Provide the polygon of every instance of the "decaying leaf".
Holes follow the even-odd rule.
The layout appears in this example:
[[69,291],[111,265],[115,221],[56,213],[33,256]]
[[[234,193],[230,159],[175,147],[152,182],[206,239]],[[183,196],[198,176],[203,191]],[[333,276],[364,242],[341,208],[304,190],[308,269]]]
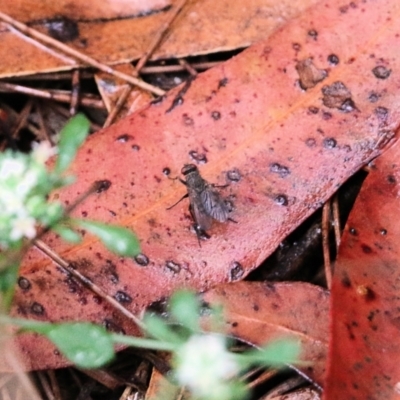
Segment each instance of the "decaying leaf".
[[[140,1],[115,0],[100,3],[96,0],[82,1],[65,0],[56,2],[43,0],[32,8],[32,2],[28,0],[16,2],[11,0],[1,0],[0,11],[28,25],[77,49],[101,62],[108,64],[117,64],[139,59],[148,50],[153,37],[168,18],[178,0],[162,0]],[[234,49],[248,46],[256,41],[266,37],[278,27],[315,3],[318,0],[281,0],[278,5],[275,0],[248,0],[245,4],[237,1],[189,0],[177,21],[173,24],[167,37],[154,54],[152,59],[175,58]],[[0,77],[66,70],[76,67],[80,64],[34,42],[5,25],[0,24],[0,57],[2,61],[0,67]]]
[[309,361],[310,365],[297,367],[312,380],[322,385],[325,372],[325,365],[328,342],[329,293],[320,287],[300,282],[288,283],[238,282],[236,283],[219,286],[205,293],[203,297],[207,303],[222,305],[227,323],[226,329],[228,334],[259,347],[275,339],[288,338],[300,341],[302,346],[301,361]]
[[400,320],[400,302],[399,293],[400,272],[399,268],[400,252],[399,242],[400,228],[396,215],[400,209],[399,193],[400,169],[398,161],[400,156],[400,146],[397,144],[377,159],[372,166],[371,171],[364,184],[347,223],[334,273],[332,291],[331,328],[329,370],[324,399],[398,399],[400,394],[400,342],[399,338]]
[[[370,1],[352,7],[345,1],[322,1],[271,36],[215,69],[206,72],[113,126],[91,136],[79,152],[70,172],[77,176],[76,184],[54,194],[52,198],[70,204],[96,181],[104,181],[104,190],[89,198],[74,211],[74,216],[120,224],[135,231],[140,239],[143,254],[135,259],[120,258],[108,253],[97,239],[84,232],[83,244],[72,247],[51,233],[42,239],[79,271],[90,278],[121,304],[134,313],[183,286],[203,290],[220,283],[240,280],[261,263],[293,229],[323,204],[349,176],[380,153],[393,139],[400,120],[400,98],[396,71],[400,69],[400,58],[392,46],[400,30],[397,20],[398,4],[388,0]],[[42,320],[88,320],[103,324],[112,330],[137,334],[138,329],[103,300],[89,291],[36,248],[25,256],[20,277],[29,281],[29,288],[18,285],[12,314]],[[214,223],[209,231],[211,238],[198,245],[185,200],[170,211],[166,209],[186,193],[180,182],[169,178],[178,176],[183,165],[188,162],[197,164],[207,182],[229,186],[221,189],[224,198],[230,198],[233,208],[232,217],[237,223]],[[65,365],[65,361],[41,338],[26,336],[19,339],[28,368],[41,368]],[[323,81],[304,92],[298,84],[297,62],[311,57],[329,74]],[[324,106],[322,88],[343,81],[357,107],[351,110]],[[379,67],[393,71],[386,78],[373,72]],[[332,67],[332,54],[340,61]],[[353,24],[362,19],[364,24]]]

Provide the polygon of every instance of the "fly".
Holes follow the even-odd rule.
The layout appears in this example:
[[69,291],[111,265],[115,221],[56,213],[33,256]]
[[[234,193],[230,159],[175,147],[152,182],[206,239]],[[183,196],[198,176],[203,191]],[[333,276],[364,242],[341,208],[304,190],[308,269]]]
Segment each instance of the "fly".
[[187,187],[187,193],[175,204],[168,208],[169,210],[185,198],[189,196],[190,204],[189,209],[194,222],[194,229],[199,240],[210,238],[206,232],[211,226],[213,219],[223,223],[229,220],[236,222],[229,218],[231,208],[214,188],[218,187],[225,187],[228,185],[220,186],[216,186],[209,183],[201,177],[200,173],[196,165],[192,164],[185,164],[181,171],[186,180],[179,179]]

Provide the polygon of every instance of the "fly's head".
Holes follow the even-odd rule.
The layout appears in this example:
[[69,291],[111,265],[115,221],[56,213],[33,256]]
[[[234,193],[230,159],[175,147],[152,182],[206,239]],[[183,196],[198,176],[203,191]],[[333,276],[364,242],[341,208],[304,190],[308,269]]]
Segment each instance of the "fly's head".
[[194,172],[198,172],[198,169],[196,165],[192,164],[185,164],[181,170],[182,175],[186,176]]

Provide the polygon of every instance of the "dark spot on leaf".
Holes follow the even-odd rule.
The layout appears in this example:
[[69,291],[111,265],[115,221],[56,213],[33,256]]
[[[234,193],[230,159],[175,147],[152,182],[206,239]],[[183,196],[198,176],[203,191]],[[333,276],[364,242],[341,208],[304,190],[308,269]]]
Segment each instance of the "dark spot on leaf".
[[239,262],[233,262],[232,266],[230,270],[230,280],[233,281],[240,279],[243,275],[244,274],[244,270],[242,266]]
[[314,64],[312,58],[308,58],[300,61],[296,64],[296,69],[298,73],[299,77],[300,87],[305,90],[312,88],[318,83],[325,79],[328,75],[327,71],[322,69],[318,69]]
[[284,178],[290,174],[290,172],[289,168],[278,163],[274,163],[270,165],[270,171],[274,173],[276,173],[282,178]]
[[228,82],[228,78],[224,77],[226,78],[222,78],[219,82],[218,85],[218,89],[220,89],[222,87],[226,87],[229,81]]
[[378,66],[374,68],[373,67],[372,72],[376,78],[381,79],[383,80],[388,78],[390,76],[391,72],[392,71],[384,66]]
[[293,42],[292,47],[295,51],[300,51],[301,49],[301,45],[298,43],[294,43]]
[[165,265],[167,268],[175,274],[179,273],[181,269],[181,265],[171,260],[168,260]]
[[327,148],[328,149],[332,149],[336,147],[337,145],[337,143],[335,139],[333,138],[325,138],[323,142],[323,147]]
[[346,272],[343,272],[343,275],[341,281],[342,285],[347,288],[351,287],[351,282],[349,277]]
[[189,126],[195,125],[194,124],[194,120],[186,114],[183,114],[182,118],[183,118],[184,125]]
[[319,112],[319,108],[314,106],[310,106],[309,108],[308,106],[308,110],[310,114],[317,114]]
[[307,146],[308,147],[315,147],[316,143],[316,140],[313,138],[308,138],[305,143]]
[[146,311],[150,313],[163,314],[165,315],[167,313],[168,303],[167,298],[164,297],[160,299],[151,303],[146,309]]
[[122,134],[124,135],[120,135],[117,139],[118,142],[125,143],[132,138],[131,136],[127,134]]
[[386,122],[389,112],[389,110],[385,107],[380,106],[376,108],[375,108],[374,112],[377,116],[380,122]]
[[347,323],[345,324],[348,331],[349,337],[350,340],[354,340],[355,338],[355,337],[352,331],[352,327],[348,324]]
[[205,154],[203,153],[198,153],[197,151],[193,150],[189,152],[189,156],[195,161],[200,164],[208,163],[207,162],[207,158]]
[[30,289],[31,288],[31,284],[29,280],[23,277],[19,277],[18,280],[18,285],[21,289],[26,290]]
[[330,120],[332,118],[332,114],[328,112],[324,111],[322,114],[322,119],[325,120]]
[[337,65],[339,63],[339,59],[337,55],[333,54],[330,54],[327,59],[330,64],[333,65]]
[[221,113],[218,111],[214,111],[211,113],[211,117],[215,120],[219,120],[221,117]]
[[363,297],[364,298],[368,301],[370,301],[375,300],[376,296],[376,295],[372,289],[365,285],[359,285],[358,287],[357,285],[356,291],[358,295]]
[[277,195],[274,200],[278,205],[287,206],[288,204],[288,200],[286,196],[281,194],[279,195]]
[[79,37],[79,30],[77,22],[73,20],[63,16],[59,16],[52,19],[46,20],[45,25],[48,31],[49,36],[53,37],[53,38],[62,42],[66,42],[74,40]]
[[325,106],[331,108],[336,108],[342,111],[347,112],[353,111],[356,107],[351,97],[351,92],[341,81],[337,81],[330,85],[323,86],[321,90],[323,95],[322,101]]
[[362,250],[365,254],[369,254],[372,253],[372,248],[369,246],[365,244],[362,244],[361,246]]
[[308,37],[309,35],[312,39],[317,40],[318,34],[318,32],[314,29],[312,29],[308,31]]
[[36,302],[34,302],[31,307],[31,312],[34,314],[39,315],[43,315],[44,313],[44,307],[40,304]]
[[396,182],[396,178],[392,175],[388,175],[387,177],[387,181],[391,184],[395,184]]
[[160,96],[151,101],[151,104],[157,105],[162,103],[165,98],[164,94],[163,96]]
[[375,92],[371,92],[369,95],[368,100],[372,103],[374,103],[378,101],[380,97],[380,95]]
[[344,112],[347,113],[355,110],[356,108],[354,101],[351,99],[346,99],[339,108],[339,110]]
[[96,188],[96,192],[99,193],[106,191],[110,188],[111,184],[112,184],[110,180],[100,180],[95,182]]
[[229,170],[226,174],[227,179],[230,181],[236,182],[240,181],[241,177],[241,175],[238,169],[234,168],[236,169]]
[[103,325],[104,327],[107,331],[119,334],[125,334],[125,332],[118,324],[113,321],[109,319],[105,319],[103,322]]
[[122,291],[117,291],[117,292],[114,297],[119,303],[130,303],[132,302],[132,298],[126,293]]

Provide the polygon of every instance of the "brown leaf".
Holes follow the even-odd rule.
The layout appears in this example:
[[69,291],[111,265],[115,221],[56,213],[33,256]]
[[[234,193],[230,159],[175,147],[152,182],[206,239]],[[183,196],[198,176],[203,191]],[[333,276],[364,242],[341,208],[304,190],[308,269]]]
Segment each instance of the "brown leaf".
[[398,194],[400,190],[400,169],[398,163],[400,155],[400,147],[398,143],[382,155],[374,162],[369,175],[366,179],[347,223],[336,265],[332,288],[331,333],[329,371],[324,399],[398,399],[400,392],[399,376],[400,342],[399,338],[400,320],[400,302],[399,293],[400,271],[398,267],[400,258],[398,212],[400,205]]
[[[68,0],[59,1],[43,0],[33,6],[31,1],[2,0],[0,10],[14,18],[79,50],[101,62],[108,64],[115,64],[139,59],[148,50],[153,38],[174,9],[168,6],[176,4],[178,0],[131,1],[121,0],[108,2]],[[230,50],[247,46],[271,34],[276,28],[316,2],[318,0],[281,0],[278,6],[274,0],[248,0],[245,5],[239,1],[221,0],[217,1],[209,0],[198,1],[190,0],[178,19],[172,26],[168,36],[154,54],[153,59],[181,57]],[[0,24],[0,40],[2,44],[0,48],[0,77],[66,70],[76,67],[81,63],[58,58],[51,50],[39,46],[18,33]]]
[[[138,234],[145,257],[135,260],[110,254],[97,239],[86,233],[82,245],[71,247],[52,234],[43,239],[59,254],[134,313],[183,286],[204,290],[219,283],[240,280],[261,263],[293,229],[323,204],[349,176],[377,155],[393,137],[400,120],[400,99],[394,72],[384,80],[371,71],[381,64],[393,71],[400,70],[400,59],[392,49],[393,37],[400,29],[396,21],[396,3],[381,0],[341,12],[348,2],[326,2],[332,7],[314,7],[276,32],[271,38],[254,46],[217,68],[210,70],[113,126],[90,137],[81,149],[70,172],[77,176],[77,182],[52,196],[69,205],[96,181],[106,181],[108,190],[95,194],[75,210],[73,215],[127,226]],[[20,274],[31,283],[29,290],[17,287],[13,314],[43,320],[90,320],[127,333],[137,333],[137,329],[127,320],[69,276],[38,250],[33,248],[24,259]],[[170,177],[178,177],[183,164],[205,162],[199,168],[206,181],[228,187],[219,189],[224,197],[230,197],[234,207],[232,217],[237,223],[215,223],[209,231],[211,238],[198,244],[185,200],[171,210],[166,210],[186,193],[186,188],[177,180],[172,180],[163,174],[170,171]],[[44,341],[24,339],[23,349],[29,368],[42,368],[65,363]],[[322,101],[322,86],[341,81],[350,91],[357,108],[350,111],[325,107]],[[305,92],[298,86],[297,61],[312,56],[319,61],[319,67],[329,71],[325,80]],[[336,67],[329,67],[332,53],[341,61]],[[379,35],[366,26],[383,27]],[[354,21],[362,19],[370,23],[354,25]],[[369,55],[377,52],[379,59]],[[388,22],[385,16],[393,14]]]
[[298,367],[304,374],[321,385],[324,377],[328,334],[329,293],[320,287],[301,282],[289,283],[239,282],[220,286],[205,293],[203,297],[207,303],[223,305],[225,317],[227,333],[246,342],[260,347],[276,339],[286,338],[300,341],[302,347],[301,360],[311,362],[312,366]]

